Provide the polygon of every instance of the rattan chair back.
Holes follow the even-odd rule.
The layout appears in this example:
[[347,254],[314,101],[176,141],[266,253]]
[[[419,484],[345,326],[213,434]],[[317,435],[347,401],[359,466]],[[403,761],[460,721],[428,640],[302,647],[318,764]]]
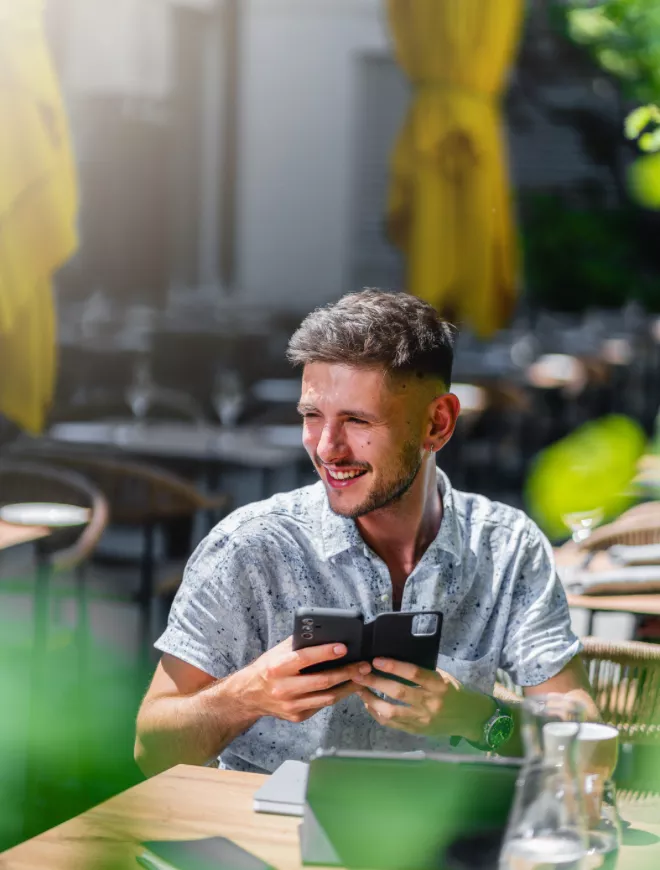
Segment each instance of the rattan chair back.
[[86,561],[92,554],[107,525],[109,512],[107,501],[98,488],[82,475],[66,469],[53,467],[43,463],[5,460],[0,463],[0,504],[5,505],[16,503],[42,502],[73,505],[89,509],[89,520],[87,525],[55,530],[48,536],[37,543],[40,551],[46,554],[51,564],[58,570],[71,568]]
[[660,645],[634,641],[618,642],[608,642],[598,638],[588,637],[583,639],[584,649],[582,654],[596,701],[604,721],[617,727],[624,741],[635,743],[660,743]]

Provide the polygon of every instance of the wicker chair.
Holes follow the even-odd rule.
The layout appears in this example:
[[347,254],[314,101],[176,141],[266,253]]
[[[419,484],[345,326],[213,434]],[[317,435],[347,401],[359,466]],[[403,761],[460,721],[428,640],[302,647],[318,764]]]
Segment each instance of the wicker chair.
[[[584,648],[582,655],[596,701],[601,712],[603,722],[615,726],[619,731],[623,741],[634,744],[660,746],[660,645],[631,641],[612,643],[593,637],[582,638]],[[514,684],[505,672],[499,671],[494,694],[504,702],[522,701],[522,689]]]
[[592,637],[583,638],[584,650],[582,654],[596,700],[602,715],[603,721],[618,728],[623,741],[636,744],[654,744],[660,747],[660,646],[634,641],[613,643]]
[[5,505],[18,502],[49,502],[70,504],[89,509],[89,521],[85,526],[55,530],[47,537],[38,542],[37,548],[40,559],[47,561],[50,569],[67,570],[83,564],[92,554],[107,524],[109,512],[106,498],[85,477],[74,472],[39,463],[6,460],[0,463],[0,504]]
[[111,524],[141,528],[143,535],[143,546],[140,575],[140,586],[137,597],[141,615],[141,631],[145,661],[148,656],[155,567],[155,533],[157,528],[178,519],[193,518],[200,510],[216,520],[228,507],[229,499],[226,495],[208,496],[179,476],[155,466],[117,456],[103,457],[85,449],[77,450],[63,449],[55,445],[38,443],[25,449],[24,455],[46,457],[53,465],[77,471],[93,482],[104,495],[109,503]]

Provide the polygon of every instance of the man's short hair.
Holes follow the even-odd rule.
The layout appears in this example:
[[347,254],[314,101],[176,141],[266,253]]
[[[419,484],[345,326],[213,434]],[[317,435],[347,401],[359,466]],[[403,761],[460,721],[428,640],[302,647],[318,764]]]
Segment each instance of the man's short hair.
[[415,374],[420,377],[431,376],[441,380],[446,389],[450,389],[456,328],[440,316],[431,305],[410,294],[386,292],[371,287],[359,292],[345,295],[336,302],[313,311],[304,320],[290,340],[287,356],[291,364],[298,365],[320,362],[360,367],[382,367],[391,375]]

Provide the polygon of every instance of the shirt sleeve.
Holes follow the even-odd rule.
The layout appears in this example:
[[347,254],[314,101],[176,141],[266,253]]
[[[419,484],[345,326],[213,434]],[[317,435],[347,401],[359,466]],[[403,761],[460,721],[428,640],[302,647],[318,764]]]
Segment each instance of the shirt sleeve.
[[250,547],[248,541],[233,538],[216,529],[199,545],[187,564],[182,582],[172,606],[166,630],[156,642],[155,647],[162,652],[168,653],[219,679],[242,668],[263,652],[259,611],[253,588],[253,574],[260,570],[259,548]]
[[505,642],[499,666],[520,686],[536,686],[558,674],[583,647],[571,629],[570,616],[565,593],[557,575],[551,545],[535,524],[529,519],[527,527],[526,543],[513,584],[511,605]]

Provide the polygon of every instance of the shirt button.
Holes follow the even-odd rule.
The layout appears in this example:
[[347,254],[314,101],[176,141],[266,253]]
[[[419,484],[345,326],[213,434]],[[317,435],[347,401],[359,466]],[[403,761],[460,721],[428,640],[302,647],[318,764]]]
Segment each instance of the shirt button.
[[387,593],[383,593],[381,596],[381,602],[385,603],[389,602],[391,596]]

